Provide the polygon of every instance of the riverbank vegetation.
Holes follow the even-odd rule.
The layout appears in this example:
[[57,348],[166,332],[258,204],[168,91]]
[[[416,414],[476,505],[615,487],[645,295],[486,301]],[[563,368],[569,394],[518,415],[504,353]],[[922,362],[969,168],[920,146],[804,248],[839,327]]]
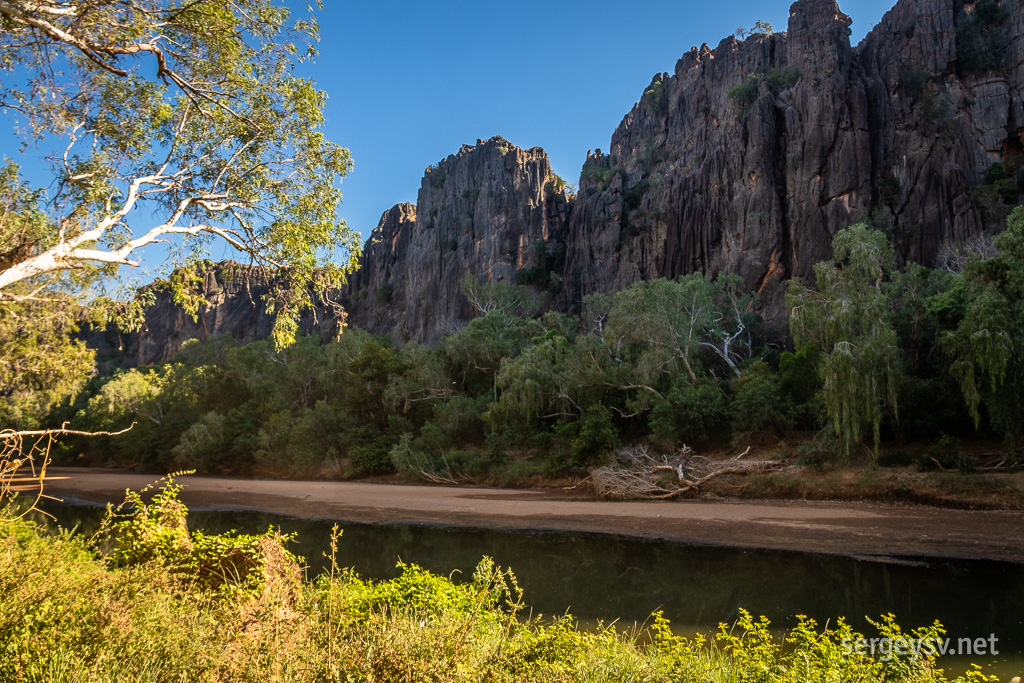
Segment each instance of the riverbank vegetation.
[[[834,259],[818,265],[813,288],[793,280],[786,300],[792,338],[770,328],[754,312],[755,297],[728,275],[642,282],[612,296],[589,295],[579,317],[539,309],[523,287],[465,281],[465,293],[480,315],[432,348],[353,330],[302,338],[280,350],[270,340],[240,346],[225,336],[190,342],[172,361],[152,367],[117,369],[93,380],[74,402],[55,411],[50,421],[95,431],[116,431],[137,424],[126,436],[64,442],[58,457],[64,463],[117,465],[151,471],[191,468],[204,472],[248,475],[349,477],[400,473],[437,482],[485,481],[499,484],[583,476],[593,468],[613,464],[621,446],[642,444],[653,452],[676,453],[685,445],[702,452],[737,453],[745,448],[816,471],[844,465],[905,473],[953,471],[985,477],[1017,469],[1024,418],[1020,410],[1024,381],[1024,209],[1017,209],[991,249],[952,254],[943,270],[911,265],[897,271],[893,249],[882,233],[857,225],[836,236]],[[1020,483],[1009,482],[1005,494],[1019,497]]]
[[[0,675],[6,681],[59,683],[83,681],[628,681],[871,681],[937,683],[947,680],[926,647],[920,656],[898,651],[890,658],[847,651],[856,634],[842,621],[826,628],[804,617],[792,631],[780,636],[767,621],[745,614],[710,637],[680,638],[659,614],[640,627],[609,625],[582,631],[571,616],[549,619],[531,616],[513,574],[483,558],[473,576],[459,583],[407,564],[397,579],[373,583],[337,566],[312,581],[302,579],[301,560],[287,552],[287,539],[271,530],[260,536],[207,535],[187,530],[185,510],[172,483],[153,496],[130,495],[131,506],[91,539],[5,515],[0,528]],[[905,632],[887,615],[876,623],[882,637],[938,638],[944,631],[936,624]],[[975,670],[955,680],[965,683],[996,680]]]

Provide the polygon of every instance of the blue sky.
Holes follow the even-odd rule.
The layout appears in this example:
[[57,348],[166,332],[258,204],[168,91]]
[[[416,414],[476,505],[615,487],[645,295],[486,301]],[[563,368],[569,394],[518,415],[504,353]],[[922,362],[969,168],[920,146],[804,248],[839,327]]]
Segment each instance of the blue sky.
[[[682,0],[574,0],[563,2],[524,0],[512,4],[463,0],[428,3],[393,0],[350,2],[327,0],[319,14],[322,31],[319,59],[301,69],[329,94],[326,112],[328,137],[351,150],[356,168],[343,182],[342,217],[365,237],[377,223],[382,212],[400,201],[415,202],[424,168],[459,150],[460,146],[499,134],[521,147],[544,147],[556,172],[570,182],[576,182],[587,150],[608,147],[611,134],[657,72],[672,72],[677,59],[692,46],[706,42],[713,47],[739,27],[750,27],[760,18],[785,31],[790,5],[786,1],[693,2]],[[894,0],[853,0],[840,6],[852,19],[854,44],[875,25]],[[30,182],[46,186],[50,180],[43,168],[18,154],[19,141],[10,134],[0,137],[0,155],[19,159]],[[167,249],[155,244],[140,254],[144,269],[122,273],[128,280],[145,281],[161,268]],[[233,250],[219,243],[211,252],[213,259],[238,258]],[[302,0],[285,0],[304,9]]]
[[[499,134],[521,147],[541,146],[549,153],[555,172],[575,183],[587,150],[608,147],[611,134],[657,72],[672,72],[677,59],[692,46],[706,42],[712,47],[740,26],[749,27],[759,19],[771,22],[776,30],[785,30],[790,3],[776,0],[767,2],[605,1],[544,2],[525,0],[515,3],[459,2],[346,2],[327,0],[319,18],[322,28],[321,55],[309,72],[329,95],[327,111],[329,137],[352,151],[356,169],[344,181],[342,215],[352,227],[368,235],[384,210],[401,201],[415,202],[423,170],[467,144]],[[857,0],[840,6],[853,19],[852,38],[855,44],[891,6],[891,0]]]

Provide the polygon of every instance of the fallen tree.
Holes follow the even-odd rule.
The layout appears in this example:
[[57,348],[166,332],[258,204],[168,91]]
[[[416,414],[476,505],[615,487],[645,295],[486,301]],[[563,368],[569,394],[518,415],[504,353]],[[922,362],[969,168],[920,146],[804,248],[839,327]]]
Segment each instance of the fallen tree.
[[749,454],[749,448],[738,456],[724,460],[713,460],[705,456],[694,454],[692,448],[686,446],[672,454],[651,454],[644,445],[620,449],[613,464],[593,469],[589,474],[596,492],[603,498],[625,500],[648,499],[668,499],[699,491],[701,486],[715,478],[731,474],[746,474],[776,469],[783,465],[783,461],[741,460]]

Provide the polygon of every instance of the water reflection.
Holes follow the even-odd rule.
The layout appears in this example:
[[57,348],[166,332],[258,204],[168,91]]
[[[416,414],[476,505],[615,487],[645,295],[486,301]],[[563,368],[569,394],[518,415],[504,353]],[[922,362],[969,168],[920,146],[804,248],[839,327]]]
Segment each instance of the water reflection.
[[[391,578],[397,574],[395,563],[400,559],[446,575],[455,571],[468,578],[483,555],[491,556],[501,566],[512,567],[534,612],[550,615],[568,612],[583,620],[643,621],[660,608],[674,624],[706,632],[735,619],[740,608],[769,617],[777,626],[792,626],[794,614],[806,614],[824,623],[844,614],[856,629],[873,631],[862,617],[892,612],[905,628],[942,621],[952,638],[998,636],[1001,653],[1024,651],[1024,566],[1000,562],[931,560],[914,563],[888,563],[806,553],[748,550],[578,533],[485,530],[417,525],[374,525],[343,523],[338,562],[369,578]],[[293,551],[305,557],[312,576],[329,566],[323,552],[328,548],[333,521],[307,520],[253,512],[192,510],[189,527],[215,533],[232,529],[256,534],[271,526],[299,534]],[[63,525],[94,525],[100,513],[94,508],[54,504],[49,507]]]

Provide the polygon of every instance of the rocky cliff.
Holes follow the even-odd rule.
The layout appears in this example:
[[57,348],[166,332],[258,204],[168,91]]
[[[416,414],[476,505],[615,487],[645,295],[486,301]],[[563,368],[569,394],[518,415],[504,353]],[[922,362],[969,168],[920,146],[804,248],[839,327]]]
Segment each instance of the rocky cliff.
[[[87,343],[100,351],[101,358],[119,357],[128,365],[150,364],[168,359],[180,350],[185,341],[219,335],[229,335],[242,344],[270,337],[274,322],[273,317],[266,314],[264,297],[269,291],[268,284],[257,268],[230,261],[215,264],[206,271],[196,290],[209,303],[200,309],[195,319],[174,303],[169,290],[154,285],[154,302],[147,310],[141,329],[131,333],[122,333],[113,326],[104,331],[94,330],[86,332]],[[300,333],[307,334],[320,329],[333,330],[336,322],[336,305],[320,303],[315,310],[307,310],[300,320]]]
[[[902,0],[856,48],[849,45],[849,20],[832,0],[801,0],[792,6],[788,32],[722,40],[716,49],[693,48],[680,59],[673,74],[658,74],[613,135],[608,155],[592,154],[584,164],[579,195],[571,215],[563,304],[572,309],[588,292],[618,290],[640,279],[677,276],[695,271],[739,273],[748,288],[760,291],[768,313],[781,311],[781,281],[792,276],[808,278],[815,263],[828,256],[831,236],[853,222],[865,220],[891,234],[902,260],[932,263],[941,247],[998,224],[1004,216],[999,196],[994,203],[976,192],[994,162],[1018,163],[1021,149],[1022,8],[1014,2],[982,21],[971,14],[976,7],[952,0]],[[1003,55],[965,61],[958,51],[983,50],[1005,39],[1007,50]],[[1015,204],[1019,190],[1015,178],[1007,191]]]
[[398,343],[410,339],[432,344],[465,324],[474,314],[461,291],[461,283],[468,272],[481,281],[522,282],[532,285],[539,294],[550,285],[550,273],[561,269],[559,248],[566,243],[569,220],[569,202],[564,183],[553,172],[545,152],[538,148],[523,151],[499,136],[464,148],[426,170],[415,207],[402,203],[385,212],[366,243],[360,269],[351,277],[345,300],[350,313],[349,323],[372,331],[391,333]]
[[[552,307],[575,312],[587,293],[617,291],[639,280],[698,272],[740,274],[748,288],[760,292],[761,307],[769,318],[781,315],[784,279],[811,276],[814,263],[828,257],[832,235],[854,222],[866,221],[891,235],[901,261],[933,262],[943,246],[1000,226],[1010,206],[1019,203],[1024,145],[1024,5],[1008,0],[901,0],[856,47],[849,43],[849,20],[833,0],[800,0],[792,5],[787,32],[726,38],[714,50],[705,45],[683,54],[672,73],[657,74],[612,136],[608,151],[588,154],[580,175],[578,196],[569,196],[541,149],[523,150],[498,137],[469,146],[426,170],[416,205],[401,204],[385,212],[368,240],[359,270],[344,293],[351,323],[375,332],[431,343],[465,323],[472,314],[459,288],[464,276],[527,284]],[[223,307],[202,330],[171,314],[140,358],[162,357],[185,337],[215,328],[247,341],[270,330],[240,291],[223,288]]]

